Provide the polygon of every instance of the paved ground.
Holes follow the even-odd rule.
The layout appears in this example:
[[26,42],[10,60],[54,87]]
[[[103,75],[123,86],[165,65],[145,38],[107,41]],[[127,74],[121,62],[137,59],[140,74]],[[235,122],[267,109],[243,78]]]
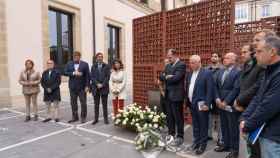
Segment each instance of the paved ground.
[[[28,123],[24,123],[24,108],[18,108],[0,109],[0,157],[3,158],[81,158],[110,158],[114,157],[119,158],[144,158],[143,153],[136,151],[133,142],[133,140],[136,134],[120,128],[116,127],[112,123],[109,125],[104,125],[102,120],[97,125],[93,126],[90,124],[93,118],[93,104],[90,99],[88,107],[88,122],[84,124],[68,124],[67,122],[71,117],[71,109],[69,103],[66,101],[62,102],[61,109],[61,123],[55,123],[54,122],[44,123],[40,122],[46,117],[46,110],[44,105],[40,105],[40,121],[36,122],[32,121]],[[213,152],[214,142],[209,142],[207,151],[200,158],[221,158],[225,157],[225,154],[218,154]],[[161,158],[171,158],[190,157],[188,158],[197,157],[190,154],[186,155],[182,155],[168,151],[162,151],[158,157]],[[191,144],[191,126],[186,126],[186,135],[185,144]],[[241,153],[244,152],[244,145],[241,145]],[[241,154],[240,158],[245,158]]]

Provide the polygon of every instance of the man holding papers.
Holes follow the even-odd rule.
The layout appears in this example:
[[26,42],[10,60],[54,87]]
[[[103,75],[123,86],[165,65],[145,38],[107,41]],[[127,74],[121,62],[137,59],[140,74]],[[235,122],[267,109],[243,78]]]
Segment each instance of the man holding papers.
[[208,135],[208,130],[209,108],[213,100],[213,90],[214,82],[211,71],[207,69],[201,67],[201,60],[200,56],[196,55],[191,55],[189,64],[192,71],[186,78],[187,101],[187,105],[189,105],[192,117],[193,133],[193,145],[189,149],[194,152],[198,155],[203,154],[205,150],[207,145]]
[[[279,158],[280,152],[280,98],[280,38],[273,36],[265,38],[264,42],[263,42],[258,45],[256,49],[256,56],[258,64],[262,65],[267,67],[265,71],[264,78],[261,82],[261,87],[245,112],[242,114],[240,126],[242,132],[249,133],[256,132],[256,130],[260,129],[260,142],[262,158]],[[264,128],[261,131],[261,127],[265,124]]]

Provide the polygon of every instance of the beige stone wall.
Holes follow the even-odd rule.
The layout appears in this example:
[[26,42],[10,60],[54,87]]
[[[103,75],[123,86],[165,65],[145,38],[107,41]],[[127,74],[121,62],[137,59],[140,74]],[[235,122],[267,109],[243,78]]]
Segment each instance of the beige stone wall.
[[6,17],[5,10],[6,12],[5,4],[5,0],[0,0],[0,42],[0,108],[9,106],[10,104],[10,97],[9,84],[8,65],[7,43],[7,34],[6,36],[7,30],[6,21]]

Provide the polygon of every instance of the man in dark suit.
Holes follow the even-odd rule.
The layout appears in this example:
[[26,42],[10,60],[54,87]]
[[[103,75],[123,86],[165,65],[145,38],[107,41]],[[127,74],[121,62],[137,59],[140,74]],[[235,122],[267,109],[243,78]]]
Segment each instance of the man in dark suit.
[[91,80],[92,92],[94,99],[94,104],[95,118],[93,122],[92,123],[94,126],[97,122],[98,124],[99,115],[99,111],[100,99],[102,100],[103,112],[104,122],[105,124],[109,124],[108,117],[108,106],[107,104],[108,100],[109,88],[110,72],[110,68],[107,63],[106,65],[103,61],[103,55],[102,53],[98,53],[97,52],[96,57],[97,62],[92,66],[91,71]]
[[42,75],[41,82],[41,84],[44,90],[44,99],[43,99],[47,106],[48,112],[48,117],[42,122],[47,122],[51,120],[52,119],[51,108],[51,104],[53,104],[54,110],[54,116],[55,122],[59,122],[59,102],[61,101],[60,88],[61,80],[61,76],[59,72],[54,68],[54,61],[52,60],[48,60],[47,63],[47,70],[44,71]]
[[168,50],[167,58],[168,58],[170,62],[165,68],[165,73],[162,73],[160,77],[161,81],[165,82],[166,84],[166,92],[165,94],[168,100],[167,111],[168,116],[167,117],[168,121],[169,135],[174,137],[176,136],[175,142],[174,145],[178,147],[183,144],[184,138],[184,122],[183,109],[184,95],[185,97],[184,83],[186,70],[186,66],[184,62],[180,61],[176,51],[173,49],[169,49],[171,50]]
[[221,124],[222,133],[223,137],[224,144],[215,148],[215,151],[218,152],[230,151],[229,155],[226,156],[226,158],[237,158],[239,154],[239,123],[238,121],[240,113],[234,110],[233,105],[235,100],[239,93],[239,82],[240,70],[235,66],[237,58],[236,54],[230,52],[225,55],[223,61],[225,69],[219,71],[217,75],[217,79],[215,89],[215,98],[216,104],[220,110]]
[[89,67],[88,63],[84,62],[85,61],[80,60],[81,56],[81,53],[76,51],[77,52],[74,52],[73,58],[74,60],[69,62],[66,66],[65,71],[65,75],[69,77],[69,87],[71,100],[72,114],[72,119],[68,122],[70,123],[75,122],[79,120],[78,113],[78,101],[77,103],[78,98],[79,98],[81,105],[81,123],[85,123],[87,115],[87,101],[86,96],[89,89],[90,78]]
[[209,69],[202,68],[201,64],[201,60],[200,56],[196,55],[191,55],[189,63],[192,72],[188,74],[186,78],[187,102],[191,111],[192,118],[193,132],[193,143],[189,150],[195,151],[195,154],[200,155],[205,151],[207,145],[208,137],[209,110],[213,99],[213,94],[214,90],[213,88],[214,82],[213,78],[212,73]]

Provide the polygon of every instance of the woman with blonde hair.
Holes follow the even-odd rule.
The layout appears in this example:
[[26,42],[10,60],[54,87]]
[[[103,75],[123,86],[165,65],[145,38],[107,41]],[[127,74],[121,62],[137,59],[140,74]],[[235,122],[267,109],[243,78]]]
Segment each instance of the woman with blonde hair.
[[40,93],[40,88],[39,86],[41,78],[40,73],[35,71],[34,68],[34,62],[31,60],[29,59],[25,61],[25,70],[24,70],[20,73],[19,82],[22,86],[22,92],[24,96],[26,105],[26,117],[25,122],[31,121],[30,112],[31,102],[33,105],[34,121],[37,121],[38,119],[38,111],[37,98],[39,91]]

